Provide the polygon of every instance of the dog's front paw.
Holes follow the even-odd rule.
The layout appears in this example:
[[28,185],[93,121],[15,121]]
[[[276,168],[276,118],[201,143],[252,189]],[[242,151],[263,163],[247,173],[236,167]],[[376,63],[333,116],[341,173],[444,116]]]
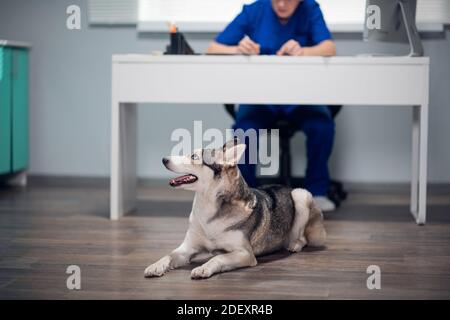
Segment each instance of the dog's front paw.
[[144,273],[145,277],[159,277],[165,274],[169,269],[169,260],[164,258],[146,268]]
[[191,272],[191,278],[194,279],[203,279],[211,277],[213,274],[213,272],[211,268],[207,266],[203,265],[193,269]]

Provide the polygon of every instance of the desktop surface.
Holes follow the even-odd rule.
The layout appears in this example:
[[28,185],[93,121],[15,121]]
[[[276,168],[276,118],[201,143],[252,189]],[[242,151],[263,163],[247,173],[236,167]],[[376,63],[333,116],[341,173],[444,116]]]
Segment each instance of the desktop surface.
[[288,63],[297,64],[357,64],[361,63],[370,64],[429,64],[429,57],[388,56],[369,56],[365,55],[347,56],[334,56],[330,57],[314,56],[286,56],[264,55],[253,56],[237,55],[163,55],[141,54],[116,54],[112,56],[112,61],[120,63],[130,63],[134,62],[139,63],[172,63],[251,63],[277,63],[284,64]]

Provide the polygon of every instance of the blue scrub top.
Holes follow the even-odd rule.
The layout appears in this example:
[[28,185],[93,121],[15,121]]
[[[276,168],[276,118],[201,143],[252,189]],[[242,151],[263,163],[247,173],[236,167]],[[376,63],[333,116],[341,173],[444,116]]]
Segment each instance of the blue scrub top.
[[276,53],[284,43],[291,39],[295,40],[305,47],[316,45],[325,40],[333,39],[327,27],[319,6],[315,0],[303,0],[299,5],[287,23],[283,25],[280,21],[272,7],[271,0],[258,0],[251,4],[243,6],[243,10],[215,39],[216,42],[227,45],[237,45],[242,38],[246,35],[261,46],[260,54],[270,55]]
[[[333,39],[327,27],[319,6],[315,0],[304,0],[300,2],[296,10],[286,24],[282,25],[273,9],[271,0],[258,0],[251,4],[243,6],[243,10],[215,39],[216,42],[226,45],[237,45],[242,38],[246,35],[261,46],[259,54],[270,55],[276,54],[283,44],[292,39],[296,40],[302,47],[314,46],[325,40]],[[289,115],[299,105],[289,105],[279,106],[267,105],[275,113],[281,112]],[[301,106],[304,108],[311,108],[311,112],[316,112],[331,116],[330,112],[327,106],[313,106],[315,107]]]

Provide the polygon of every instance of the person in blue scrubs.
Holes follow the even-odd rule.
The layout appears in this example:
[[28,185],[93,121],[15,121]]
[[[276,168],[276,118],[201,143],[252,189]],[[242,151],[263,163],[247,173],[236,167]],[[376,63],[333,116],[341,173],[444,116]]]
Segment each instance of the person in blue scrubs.
[[[331,56],[336,54],[335,44],[325,22],[319,6],[314,0],[259,0],[251,4],[244,6],[242,12],[220,33],[210,45],[207,52],[213,54],[275,55],[308,56]],[[277,119],[284,118],[295,124],[298,129],[304,132],[307,138],[306,146],[307,152],[307,167],[305,179],[305,186],[313,195],[323,211],[330,211],[335,209],[334,203],[326,197],[330,183],[328,168],[328,162],[332,149],[335,128],[331,113],[327,106],[313,106],[301,105],[300,100],[298,105],[240,105],[236,115],[236,121],[233,128],[245,130],[250,129],[264,129],[271,128]],[[250,186],[256,187],[256,165],[247,163],[250,155],[246,153],[246,163],[240,165],[240,169],[244,178]],[[295,83],[286,83],[285,86],[291,86],[293,90],[302,90],[295,87]]]

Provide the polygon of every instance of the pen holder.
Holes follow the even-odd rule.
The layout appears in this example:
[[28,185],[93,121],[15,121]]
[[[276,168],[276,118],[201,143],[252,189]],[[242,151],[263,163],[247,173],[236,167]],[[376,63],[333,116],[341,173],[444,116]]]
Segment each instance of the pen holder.
[[178,32],[171,32],[170,35],[170,45],[167,46],[165,54],[170,54],[175,55],[179,54],[184,55],[194,54],[194,52],[185,39],[183,34],[177,31]]

